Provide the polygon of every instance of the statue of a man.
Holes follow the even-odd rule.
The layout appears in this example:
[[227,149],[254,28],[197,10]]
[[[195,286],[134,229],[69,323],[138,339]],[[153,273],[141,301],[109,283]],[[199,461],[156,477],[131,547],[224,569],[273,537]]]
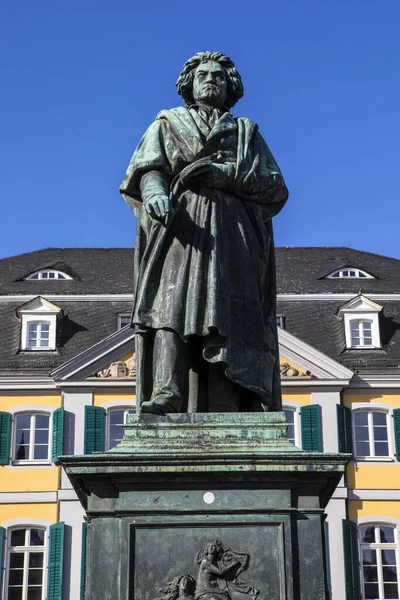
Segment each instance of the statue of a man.
[[281,409],[279,363],[276,321],[276,298],[274,248],[271,218],[279,212],[287,200],[288,192],[279,169],[256,124],[245,118],[234,118],[229,111],[244,94],[241,78],[230,58],[219,53],[200,52],[186,62],[177,82],[177,88],[186,106],[161,111],[140,142],[131,160],[120,191],[136,213],[138,224],[135,258],[135,288],[132,324],[136,332],[137,398],[140,411],[161,414],[176,412],[223,412],[277,410]]

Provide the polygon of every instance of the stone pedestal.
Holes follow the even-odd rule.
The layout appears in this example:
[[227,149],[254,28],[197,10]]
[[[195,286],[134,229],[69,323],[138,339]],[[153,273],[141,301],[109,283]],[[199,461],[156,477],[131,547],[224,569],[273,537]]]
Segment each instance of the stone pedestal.
[[[130,417],[123,442],[110,452],[86,456],[63,457],[61,461],[88,515],[87,575],[85,600],[153,600],[166,596],[158,590],[178,576],[188,574],[199,581],[199,571],[214,561],[221,574],[222,590],[216,595],[205,593],[199,600],[221,599],[226,600],[324,600],[326,584],[323,533],[324,508],[339,481],[349,456],[303,452],[286,441],[285,413],[225,413]],[[206,541],[221,540],[220,552],[207,559]]]

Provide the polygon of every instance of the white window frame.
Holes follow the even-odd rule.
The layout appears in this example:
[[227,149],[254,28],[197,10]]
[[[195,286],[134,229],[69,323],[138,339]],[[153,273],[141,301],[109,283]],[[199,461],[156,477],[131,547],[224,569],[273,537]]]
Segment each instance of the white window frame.
[[[44,351],[53,349],[51,338],[52,338],[52,334],[51,321],[42,319],[40,320],[36,320],[26,319],[25,322],[26,334],[25,345],[25,349],[31,351]],[[32,325],[36,326],[36,346],[31,346],[29,342],[29,337],[30,329]],[[48,326],[48,337],[47,344],[43,346],[40,342],[42,341],[42,330],[43,326]]]
[[119,330],[128,325],[126,324],[127,325],[122,325],[122,320],[125,319],[129,319],[130,322],[131,314],[129,313],[122,313],[117,315],[117,330]]
[[[353,279],[357,278],[364,279],[368,278],[369,279],[374,279],[374,277],[368,273],[358,268],[350,267],[342,267],[341,269],[337,269],[325,277],[328,278],[332,278],[336,279],[340,278]],[[354,273],[354,275],[346,275],[343,273],[348,273],[350,272]]]
[[[366,405],[361,406],[352,409],[352,432],[354,443],[354,460],[358,462],[395,462],[394,430],[393,425],[393,414],[391,409],[386,407]],[[356,454],[356,442],[355,423],[354,414],[361,412],[368,412],[368,440],[370,451],[375,452],[374,445],[372,414],[374,412],[380,412],[386,414],[386,425],[388,441],[388,456],[377,456],[373,454],[366,456],[360,456]]]
[[[56,351],[56,338],[57,316],[61,311],[61,308],[53,304],[41,297],[37,297],[17,309],[17,313],[21,320],[21,350],[30,352]],[[31,323],[49,323],[49,340],[48,347],[36,347],[31,350],[28,346],[28,325]]]
[[[358,524],[359,557],[362,598],[365,600],[364,579],[364,572],[362,558],[362,549],[380,550],[385,549],[395,551],[396,561],[397,579],[398,590],[400,593],[400,572],[399,549],[399,528],[398,523],[393,521],[379,518],[379,520],[372,517],[366,517],[358,520],[357,526]],[[384,544],[382,542],[378,543],[362,543],[360,533],[360,527],[374,527],[375,531],[374,532],[376,539],[376,528],[381,526],[393,528],[394,530],[394,543]],[[380,600],[384,600],[383,578],[382,569],[381,554],[378,550],[377,557],[378,585]]]
[[[47,596],[47,582],[49,538],[49,531],[47,526],[40,524],[26,523],[19,523],[21,524],[16,524],[6,529],[5,558],[4,585],[4,598],[7,598],[8,594],[10,569],[10,558],[12,554],[17,552],[14,548],[20,548],[19,552],[30,553],[43,551],[42,589],[42,596],[41,600],[45,600]],[[21,546],[11,547],[11,532],[19,529],[40,529],[44,531],[44,546]],[[23,600],[27,597],[27,584],[28,562],[26,558],[24,562],[23,585]]]
[[294,420],[294,428],[295,438],[294,445],[299,448],[301,448],[302,441],[301,436],[301,421],[300,412],[301,404],[297,402],[291,401],[282,401],[282,411],[287,410],[293,412]]
[[126,422],[126,418],[130,411],[134,411],[136,414],[136,407],[134,404],[130,405],[124,404],[126,405],[114,405],[109,407],[106,412],[106,451],[110,450],[110,415],[112,412],[119,411],[124,411],[124,425]]
[[[12,445],[11,458],[11,465],[16,466],[43,465],[51,464],[52,434],[52,410],[47,411],[42,410],[28,410],[24,409],[13,413],[12,420],[12,432],[11,441]],[[32,458],[34,450],[33,436],[34,428],[33,423],[36,423],[36,420],[31,419],[30,430],[29,457],[28,459],[16,459],[16,427],[17,417],[26,415],[31,417],[42,416],[49,417],[49,425],[48,448],[47,458],[36,459]]]
[[[374,331],[376,325],[373,319],[366,318],[363,314],[363,316],[352,317],[348,319],[348,331],[350,338],[350,348],[372,348],[376,347],[376,331]],[[354,344],[352,338],[351,334],[352,324],[354,323],[358,323],[358,327],[360,342],[359,344]],[[367,323],[371,325],[371,343],[365,343],[363,323]]]
[[[34,281],[43,280],[48,281],[59,280],[57,281],[64,280],[72,280],[73,278],[64,272],[58,270],[52,269],[41,269],[43,270],[36,271],[28,275],[24,280],[29,281]],[[46,274],[54,274],[55,276],[51,278],[49,277],[45,277]],[[37,278],[34,276],[38,275]]]
[[[381,348],[379,322],[379,314],[383,308],[382,306],[372,301],[363,295],[359,295],[348,302],[339,309],[338,314],[343,315],[344,321],[345,336],[347,349],[359,349],[364,350]],[[372,345],[352,345],[350,325],[352,321],[367,321],[371,322]]]

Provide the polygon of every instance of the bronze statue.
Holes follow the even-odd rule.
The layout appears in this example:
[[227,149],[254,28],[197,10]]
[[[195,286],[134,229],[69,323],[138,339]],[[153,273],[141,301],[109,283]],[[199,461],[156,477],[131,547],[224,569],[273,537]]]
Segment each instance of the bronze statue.
[[211,540],[206,542],[202,548],[195,556],[195,561],[199,566],[197,580],[187,574],[176,577],[165,586],[159,590],[163,595],[155,600],[176,600],[180,599],[191,600],[259,600],[260,594],[258,589],[238,579],[239,575],[248,568],[250,558],[249,554],[234,552],[229,547],[225,549],[221,540]]
[[271,218],[279,212],[287,200],[288,192],[279,169],[256,124],[245,118],[234,118],[229,111],[243,95],[242,80],[232,61],[220,53],[200,52],[186,62],[177,82],[177,88],[186,106],[161,111],[140,142],[130,162],[121,191],[138,218],[135,260],[135,292],[132,323],[136,333],[137,395],[139,410],[158,414],[173,412],[222,412],[280,410],[281,406],[276,314],[275,258]]

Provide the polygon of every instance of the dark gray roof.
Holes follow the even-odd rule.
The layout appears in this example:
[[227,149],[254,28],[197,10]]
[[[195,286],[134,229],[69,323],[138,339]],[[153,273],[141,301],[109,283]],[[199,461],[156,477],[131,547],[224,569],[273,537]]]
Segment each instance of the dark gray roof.
[[107,301],[101,302],[71,301],[69,302],[54,302],[63,310],[57,329],[57,352],[20,352],[20,331],[21,323],[16,314],[16,310],[21,304],[20,302],[6,303],[0,303],[0,330],[2,335],[0,347],[0,369],[29,369],[40,368],[48,371],[63,363],[108,336],[117,329],[117,316],[121,313],[131,313],[131,302],[113,302]]
[[[125,248],[49,248],[0,260],[0,295],[11,294],[89,294],[120,293],[132,293],[133,281],[133,260],[134,250]],[[48,268],[63,271],[75,279],[69,280],[32,280],[24,281],[24,277],[37,270]]]
[[[82,248],[64,249],[52,248],[20,255],[0,260],[0,295],[39,295],[132,294],[134,249],[116,248]],[[277,248],[276,253],[278,294],[346,293],[356,295],[360,290],[364,295],[400,292],[400,260],[346,248]],[[20,323],[15,310],[25,302],[0,302],[0,369],[21,371],[41,369],[47,372],[113,333],[116,329],[118,313],[130,313],[131,301],[59,301],[51,300],[63,310],[58,333],[58,352],[48,353],[20,352]],[[380,323],[383,350],[346,350],[342,320],[337,315],[338,308],[345,303],[333,298],[329,301],[312,299],[296,301],[289,298],[278,300],[278,312],[285,315],[286,329],[306,342],[352,369],[397,367],[400,363],[400,300],[382,301],[384,308]],[[323,279],[333,270],[348,266],[356,267],[373,275],[376,279]],[[74,280],[22,280],[31,272],[45,268],[59,269],[72,276]]]
[[337,314],[338,309],[343,305],[343,301],[312,300],[306,301],[292,301],[278,300],[277,311],[285,316],[286,330],[351,369],[356,371],[361,369],[374,367],[381,368],[392,366],[396,367],[400,365],[400,300],[391,300],[383,302],[383,310],[379,317],[382,349],[361,350],[355,349],[346,349],[343,322]]
[[[361,290],[366,296],[370,293],[400,293],[400,260],[343,247],[302,247],[300,248],[277,248],[276,253],[277,277],[277,288],[279,293],[357,293]],[[327,275],[337,269],[350,266],[358,268],[372,275],[375,279],[358,278],[354,279],[337,278],[331,279],[323,279]]]

